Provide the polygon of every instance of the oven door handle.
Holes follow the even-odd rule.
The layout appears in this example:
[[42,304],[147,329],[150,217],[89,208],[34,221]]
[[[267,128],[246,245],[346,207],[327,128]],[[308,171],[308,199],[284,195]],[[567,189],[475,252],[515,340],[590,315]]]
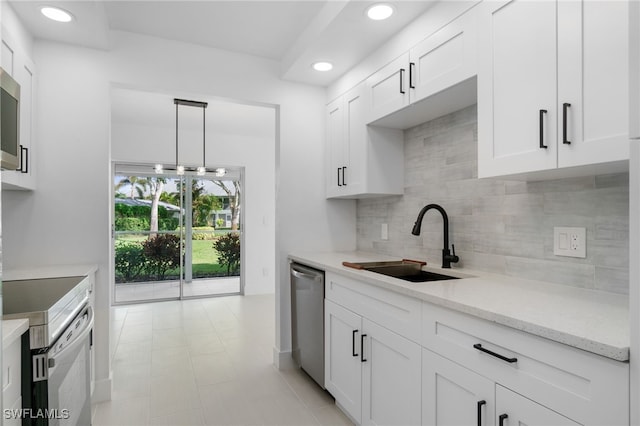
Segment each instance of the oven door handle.
[[89,316],[89,320],[85,324],[84,328],[77,334],[75,336],[72,341],[59,352],[54,354],[48,358],[48,376],[50,377],[55,370],[57,364],[69,354],[73,355],[78,346],[80,346],[83,342],[88,337],[92,330],[94,322],[94,313],[92,307],[88,305],[87,310]]

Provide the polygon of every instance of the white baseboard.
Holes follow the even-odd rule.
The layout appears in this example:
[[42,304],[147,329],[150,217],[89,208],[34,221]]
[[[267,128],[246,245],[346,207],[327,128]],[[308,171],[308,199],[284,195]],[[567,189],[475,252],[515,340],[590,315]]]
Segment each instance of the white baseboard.
[[286,370],[290,369],[297,368],[292,357],[291,351],[280,351],[274,347],[273,350],[273,362],[277,369],[282,370]]
[[91,397],[92,404],[111,400],[112,380],[110,376],[109,378],[100,380],[94,382],[94,388]]

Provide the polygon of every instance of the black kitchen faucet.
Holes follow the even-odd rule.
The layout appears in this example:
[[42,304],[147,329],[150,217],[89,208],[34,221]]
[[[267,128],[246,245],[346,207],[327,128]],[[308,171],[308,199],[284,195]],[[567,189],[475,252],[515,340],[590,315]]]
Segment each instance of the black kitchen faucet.
[[448,234],[449,230],[449,225],[448,216],[445,210],[439,204],[429,204],[424,207],[420,211],[411,233],[414,235],[420,235],[422,221],[426,212],[431,209],[435,209],[439,211],[443,217],[444,231],[443,229],[444,237],[444,247],[442,251],[442,268],[451,268],[451,262],[456,263],[459,261],[459,257],[455,255],[455,246],[452,245],[453,254],[452,255],[449,249],[449,238]]

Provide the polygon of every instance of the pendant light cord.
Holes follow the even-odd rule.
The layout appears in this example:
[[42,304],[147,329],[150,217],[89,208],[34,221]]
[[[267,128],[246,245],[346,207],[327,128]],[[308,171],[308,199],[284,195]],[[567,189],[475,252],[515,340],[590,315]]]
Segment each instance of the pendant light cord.
[[205,170],[206,154],[206,147],[205,143],[206,137],[205,138],[206,126],[206,105],[205,103],[202,107],[203,113],[203,153],[202,164],[203,170]]
[[178,157],[179,152],[178,149],[178,124],[179,122],[178,117],[178,113],[179,103],[175,101],[176,111],[176,144],[175,142],[176,148],[175,162],[176,170],[179,162]]

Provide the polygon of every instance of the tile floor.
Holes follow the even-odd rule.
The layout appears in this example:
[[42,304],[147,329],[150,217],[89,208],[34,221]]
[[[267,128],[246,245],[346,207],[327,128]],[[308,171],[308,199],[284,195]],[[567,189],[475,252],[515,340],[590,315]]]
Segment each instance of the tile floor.
[[333,399],[300,370],[279,371],[271,364],[275,328],[273,295],[233,296],[195,300],[163,302],[114,307],[112,316],[113,350],[113,400],[93,405],[93,425],[176,425],[353,425],[336,407]]
[[[116,284],[115,289],[115,302],[128,302],[167,298],[177,298],[180,296],[179,281],[161,281],[155,282]],[[183,291],[184,295],[188,297],[195,296],[206,296],[219,294],[240,293],[240,277],[201,279],[195,279],[190,283],[185,283]]]

